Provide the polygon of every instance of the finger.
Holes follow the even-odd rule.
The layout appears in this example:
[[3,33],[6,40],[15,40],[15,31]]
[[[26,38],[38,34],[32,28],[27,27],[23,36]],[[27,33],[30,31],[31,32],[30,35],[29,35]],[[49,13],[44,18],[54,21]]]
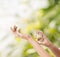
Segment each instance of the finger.
[[43,42],[44,40],[44,38],[38,38],[37,41]]
[[11,27],[10,26],[11,31],[15,32],[15,30]]
[[15,32],[17,30],[17,26],[15,26],[13,28]]
[[16,30],[20,33],[21,33],[21,29]]
[[14,25],[14,29],[17,29],[17,27],[18,26]]
[[43,32],[38,30],[35,32],[40,35],[43,35]]
[[17,26],[13,26],[15,27],[11,27],[11,30],[14,32],[16,32],[17,28]]

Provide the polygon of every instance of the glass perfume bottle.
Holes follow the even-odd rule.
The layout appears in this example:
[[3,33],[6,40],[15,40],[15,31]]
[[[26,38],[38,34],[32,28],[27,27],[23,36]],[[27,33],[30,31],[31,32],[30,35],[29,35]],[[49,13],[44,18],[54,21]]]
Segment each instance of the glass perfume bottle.
[[40,43],[44,41],[43,35],[44,34],[40,33],[33,32],[33,35],[38,43]]

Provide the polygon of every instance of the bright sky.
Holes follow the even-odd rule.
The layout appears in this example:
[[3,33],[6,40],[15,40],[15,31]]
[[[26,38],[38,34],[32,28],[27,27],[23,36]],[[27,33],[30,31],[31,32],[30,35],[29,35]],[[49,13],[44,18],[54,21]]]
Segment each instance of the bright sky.
[[[20,19],[20,22],[22,18],[23,19],[31,17],[31,14],[35,11],[42,8],[47,8],[49,5],[48,0],[0,0],[0,41],[5,37],[3,36],[5,36],[9,33],[10,35],[9,31],[10,33],[10,29],[9,29],[12,25],[16,24]],[[2,50],[3,53],[4,51],[3,50],[5,49],[8,44],[13,42],[13,38],[12,37],[11,39],[12,35],[9,36],[8,35],[6,40],[3,41],[5,42],[0,42],[0,43],[0,47],[1,45],[0,50]],[[19,18],[16,17],[17,13],[19,16]],[[5,57],[6,57],[6,56],[5,52],[3,55],[5,55]],[[3,56],[2,55],[2,57],[3,57]]]
[[49,0],[0,0],[0,29],[1,31],[4,30],[2,31],[6,30],[4,31],[8,30],[8,26],[9,27],[17,22],[18,21],[18,17],[17,19],[16,17],[17,13],[20,17],[19,16],[19,20],[22,19],[28,18],[32,16],[30,15],[35,11],[39,9],[48,7],[49,6],[48,1]]

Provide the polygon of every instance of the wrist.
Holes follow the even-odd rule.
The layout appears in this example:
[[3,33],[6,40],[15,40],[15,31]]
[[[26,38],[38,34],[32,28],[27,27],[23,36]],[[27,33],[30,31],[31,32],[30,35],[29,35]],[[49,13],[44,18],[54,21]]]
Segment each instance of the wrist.
[[49,46],[49,48],[53,46],[51,42],[47,45],[48,48]]
[[31,37],[27,39],[28,41],[33,39],[31,38],[33,37]]

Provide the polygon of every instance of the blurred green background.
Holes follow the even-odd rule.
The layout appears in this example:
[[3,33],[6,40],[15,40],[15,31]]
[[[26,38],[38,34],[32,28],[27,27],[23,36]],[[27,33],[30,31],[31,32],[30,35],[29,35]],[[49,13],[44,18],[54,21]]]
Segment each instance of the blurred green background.
[[[16,20],[16,23],[13,24],[16,24],[20,28],[21,28],[23,33],[28,33],[28,34],[31,34],[31,33],[33,30],[40,30],[44,32],[49,39],[56,46],[59,48],[60,47],[60,0],[43,0],[42,1],[40,0],[38,1],[38,0],[23,0],[21,1],[19,0],[18,3],[19,5],[22,4],[23,5],[24,4],[24,6],[22,6],[22,9],[26,9],[24,10],[25,13],[23,13],[23,11],[21,12],[21,8],[20,9],[18,8],[19,10],[15,10],[15,8],[18,6],[19,8],[20,6],[14,4],[14,3],[17,3],[17,1],[14,0],[11,0],[12,3],[12,5],[11,5],[12,9],[9,8],[9,9],[6,9],[7,8],[6,3],[9,3],[7,2],[5,3],[5,0],[3,4],[4,5],[4,3],[5,3],[5,8],[3,8],[7,12],[7,10],[9,10],[10,11],[11,10],[12,13],[11,15],[14,16],[14,18],[10,18],[10,19],[14,19],[13,21]],[[7,30],[5,31],[6,33],[5,33],[6,35],[4,35],[4,30],[2,34],[0,33],[0,35],[3,35],[3,37],[1,37],[2,39],[0,40],[0,46],[1,46],[1,48],[0,48],[0,57],[39,57],[39,56],[34,49],[31,44],[27,41],[22,39],[24,39],[16,38],[16,37],[14,37],[14,35],[11,35],[12,33],[10,31],[8,31]],[[10,15],[7,13],[7,15],[5,16],[6,13],[5,14],[3,13],[3,14],[0,14],[0,20],[2,20],[2,23],[4,23],[3,25],[3,27],[1,27],[5,29],[5,27],[4,26],[7,25],[9,23],[5,24],[7,21],[5,23],[3,22],[6,18],[5,17],[7,16],[8,18],[7,20],[9,20],[9,17]],[[44,48],[52,57],[55,57],[51,50],[49,50],[49,48],[45,47]],[[11,22],[9,21],[10,22],[9,24],[11,25],[8,25],[8,28],[13,25],[11,24]],[[24,8],[25,5],[28,5],[29,6],[29,8],[26,7],[26,8]],[[3,17],[3,15],[5,16],[3,19],[3,21],[1,17]],[[13,8],[12,5],[15,5]],[[2,26],[0,23],[0,27]],[[29,11],[26,13],[26,11]],[[9,39],[8,41],[7,39]],[[12,41],[11,39],[13,39]],[[7,44],[8,42],[9,44]],[[37,5],[37,4],[39,4]],[[17,6],[15,7],[15,6]],[[12,10],[13,9],[13,11]],[[15,11],[17,11],[15,12]],[[24,14],[26,14],[24,15]],[[8,37],[8,36],[10,36]],[[18,40],[16,41],[16,40]],[[9,42],[9,41],[11,41]],[[6,45],[8,45],[6,46]],[[4,47],[2,48],[2,47]],[[7,0],[6,0],[7,1]],[[3,1],[2,1],[3,2]],[[20,1],[20,2],[19,2]],[[31,1],[32,1],[32,2]],[[40,2],[39,2],[40,1]],[[30,2],[31,2],[31,3]],[[1,3],[0,4],[1,4]],[[9,6],[8,6],[9,7]],[[14,8],[15,7],[15,8]],[[1,9],[1,8],[0,8]],[[1,10],[0,10],[1,11]],[[14,11],[15,10],[15,11]],[[19,11],[20,11],[20,12]],[[9,12],[10,13],[10,12]],[[18,12],[19,12],[19,13]],[[9,15],[9,16],[8,16]],[[22,17],[21,17],[22,16]],[[15,18],[15,19],[14,18]],[[12,22],[13,23],[13,22]],[[5,25],[4,25],[5,24]],[[7,27],[7,26],[6,26]],[[1,29],[1,28],[0,29]],[[10,29],[9,29],[10,30]],[[5,43],[6,43],[6,44]]]

